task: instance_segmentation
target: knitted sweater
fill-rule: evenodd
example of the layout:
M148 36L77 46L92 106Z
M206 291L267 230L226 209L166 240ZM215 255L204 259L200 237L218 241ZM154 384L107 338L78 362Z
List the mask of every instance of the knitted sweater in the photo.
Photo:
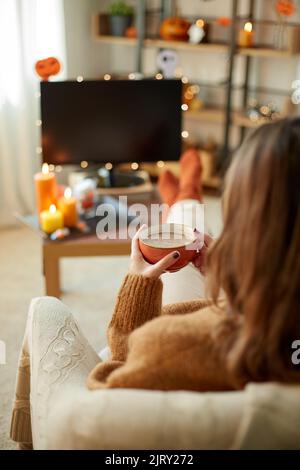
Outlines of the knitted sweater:
M224 311L212 306L211 301L203 300L168 305L162 308L162 281L158 279L152 279L139 275L132 275L128 274L125 278L119 292L114 312L108 330L108 339L113 359L100 363L90 372L87 383L89 389L110 388L132 388L166 390L186 390L203 391L228 390L233 388L225 369L224 362L219 351L216 333L217 328L224 319Z

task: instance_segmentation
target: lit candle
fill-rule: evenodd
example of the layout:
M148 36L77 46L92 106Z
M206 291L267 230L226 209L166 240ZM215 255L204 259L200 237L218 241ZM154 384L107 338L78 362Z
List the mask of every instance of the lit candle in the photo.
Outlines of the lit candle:
M61 211L57 210L55 205L53 203L48 210L45 210L41 212L40 217L40 224L43 231L49 234L53 233L54 232L59 229L63 228L63 215Z
M242 47L252 47L253 43L253 26L251 22L247 22L242 30L239 31L239 46Z
M38 213L42 212L44 210L48 210L51 204L56 204L57 198L57 190L56 179L54 173L50 173L48 164L44 163L42 167L42 172L38 173L34 176L36 192L37 209Z
M77 204L76 198L72 197L72 193L71 188L66 188L64 193L64 197L60 198L58 202L58 207L61 212L62 212L64 219L64 225L67 227L74 227L77 225L78 221L77 206L76 208Z

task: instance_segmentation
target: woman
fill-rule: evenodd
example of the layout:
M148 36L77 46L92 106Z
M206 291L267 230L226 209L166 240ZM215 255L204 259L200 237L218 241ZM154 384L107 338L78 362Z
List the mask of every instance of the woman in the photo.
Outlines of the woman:
M299 311L300 307L300 117L265 125L255 130L245 141L228 172L223 202L224 216L224 227L218 240L212 243L204 257L205 251L212 241L206 236L206 245L195 262L196 267L189 266L174 274L163 274L177 259L176 252L155 265L148 265L143 259L138 247L138 235L133 239L130 270L121 287L108 333L112 359L99 363L99 359L80 333L70 314L59 311L56 305L53 311L44 314L43 322L30 316L20 362L11 435L18 442L31 442L31 430L29 404L29 361L32 366L30 390L34 420L33 434L46 434L46 417L49 410L49 397L54 387L59 391L81 380L76 369L91 370L87 382L89 389L130 388L169 390L222 391L243 389L247 383L275 381L283 383L300 383L300 368L292 363L292 343L300 337ZM167 221L181 223L182 208L192 216L194 208L202 197L199 192L200 164L193 153L187 153L182 161L180 183L168 172L160 183L163 199L172 205ZM211 300L201 299L201 271L205 271ZM61 355L65 365L59 369L55 365L56 357L62 349L62 341L72 350ZM181 298L186 302L162 306L162 288L170 299Z
M95 367L88 379L88 388L144 388L166 390L223 390L243 388L250 381L258 382L276 380L284 382L300 382L300 370L291 362L292 342L300 336L299 310L300 306L300 265L299 261L300 239L300 118L261 126L245 141L227 176L224 198L224 227L220 238L212 246L207 255L207 272L212 301L201 300L162 308L162 273L175 262L180 253L174 252L152 267L144 261L138 246L138 233L133 240L131 265L120 291L108 334L113 359ZM182 163L183 176L179 193L179 200L200 199L197 187L199 169L189 153ZM176 185L168 173L162 186L169 197ZM225 295L225 301L218 301L222 288Z

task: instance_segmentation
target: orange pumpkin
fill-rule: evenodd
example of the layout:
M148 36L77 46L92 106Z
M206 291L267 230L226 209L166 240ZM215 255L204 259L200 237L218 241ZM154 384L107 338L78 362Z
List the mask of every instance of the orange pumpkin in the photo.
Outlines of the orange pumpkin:
M137 36L137 28L133 26L131 26L126 29L125 36L128 38L136 38Z
M293 15L295 11L295 7L294 3L290 0L279 0L278 2L277 0L276 8L279 14L283 15L284 16L289 16Z
M222 16L217 19L217 23L219 26L223 26L225 27L230 26L232 21L231 22L231 18L223 16Z
M35 69L37 73L41 78L44 82L48 80L50 76L56 75L60 72L61 66L59 60L54 57L51 57L37 61L35 65Z
M178 17L165 18L162 22L160 28L160 36L165 40L169 40L188 41L188 32L190 25L188 21L182 18Z

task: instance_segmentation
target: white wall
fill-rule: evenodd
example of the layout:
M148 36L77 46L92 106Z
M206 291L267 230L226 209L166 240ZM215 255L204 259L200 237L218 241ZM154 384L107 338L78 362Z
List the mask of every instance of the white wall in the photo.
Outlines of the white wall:
M96 78L105 72L109 61L109 47L103 47L96 43L92 39L92 15L96 13L104 7L105 10L109 1L95 0L64 0L65 22L67 54L68 68L68 79L75 79L79 74L87 78Z

